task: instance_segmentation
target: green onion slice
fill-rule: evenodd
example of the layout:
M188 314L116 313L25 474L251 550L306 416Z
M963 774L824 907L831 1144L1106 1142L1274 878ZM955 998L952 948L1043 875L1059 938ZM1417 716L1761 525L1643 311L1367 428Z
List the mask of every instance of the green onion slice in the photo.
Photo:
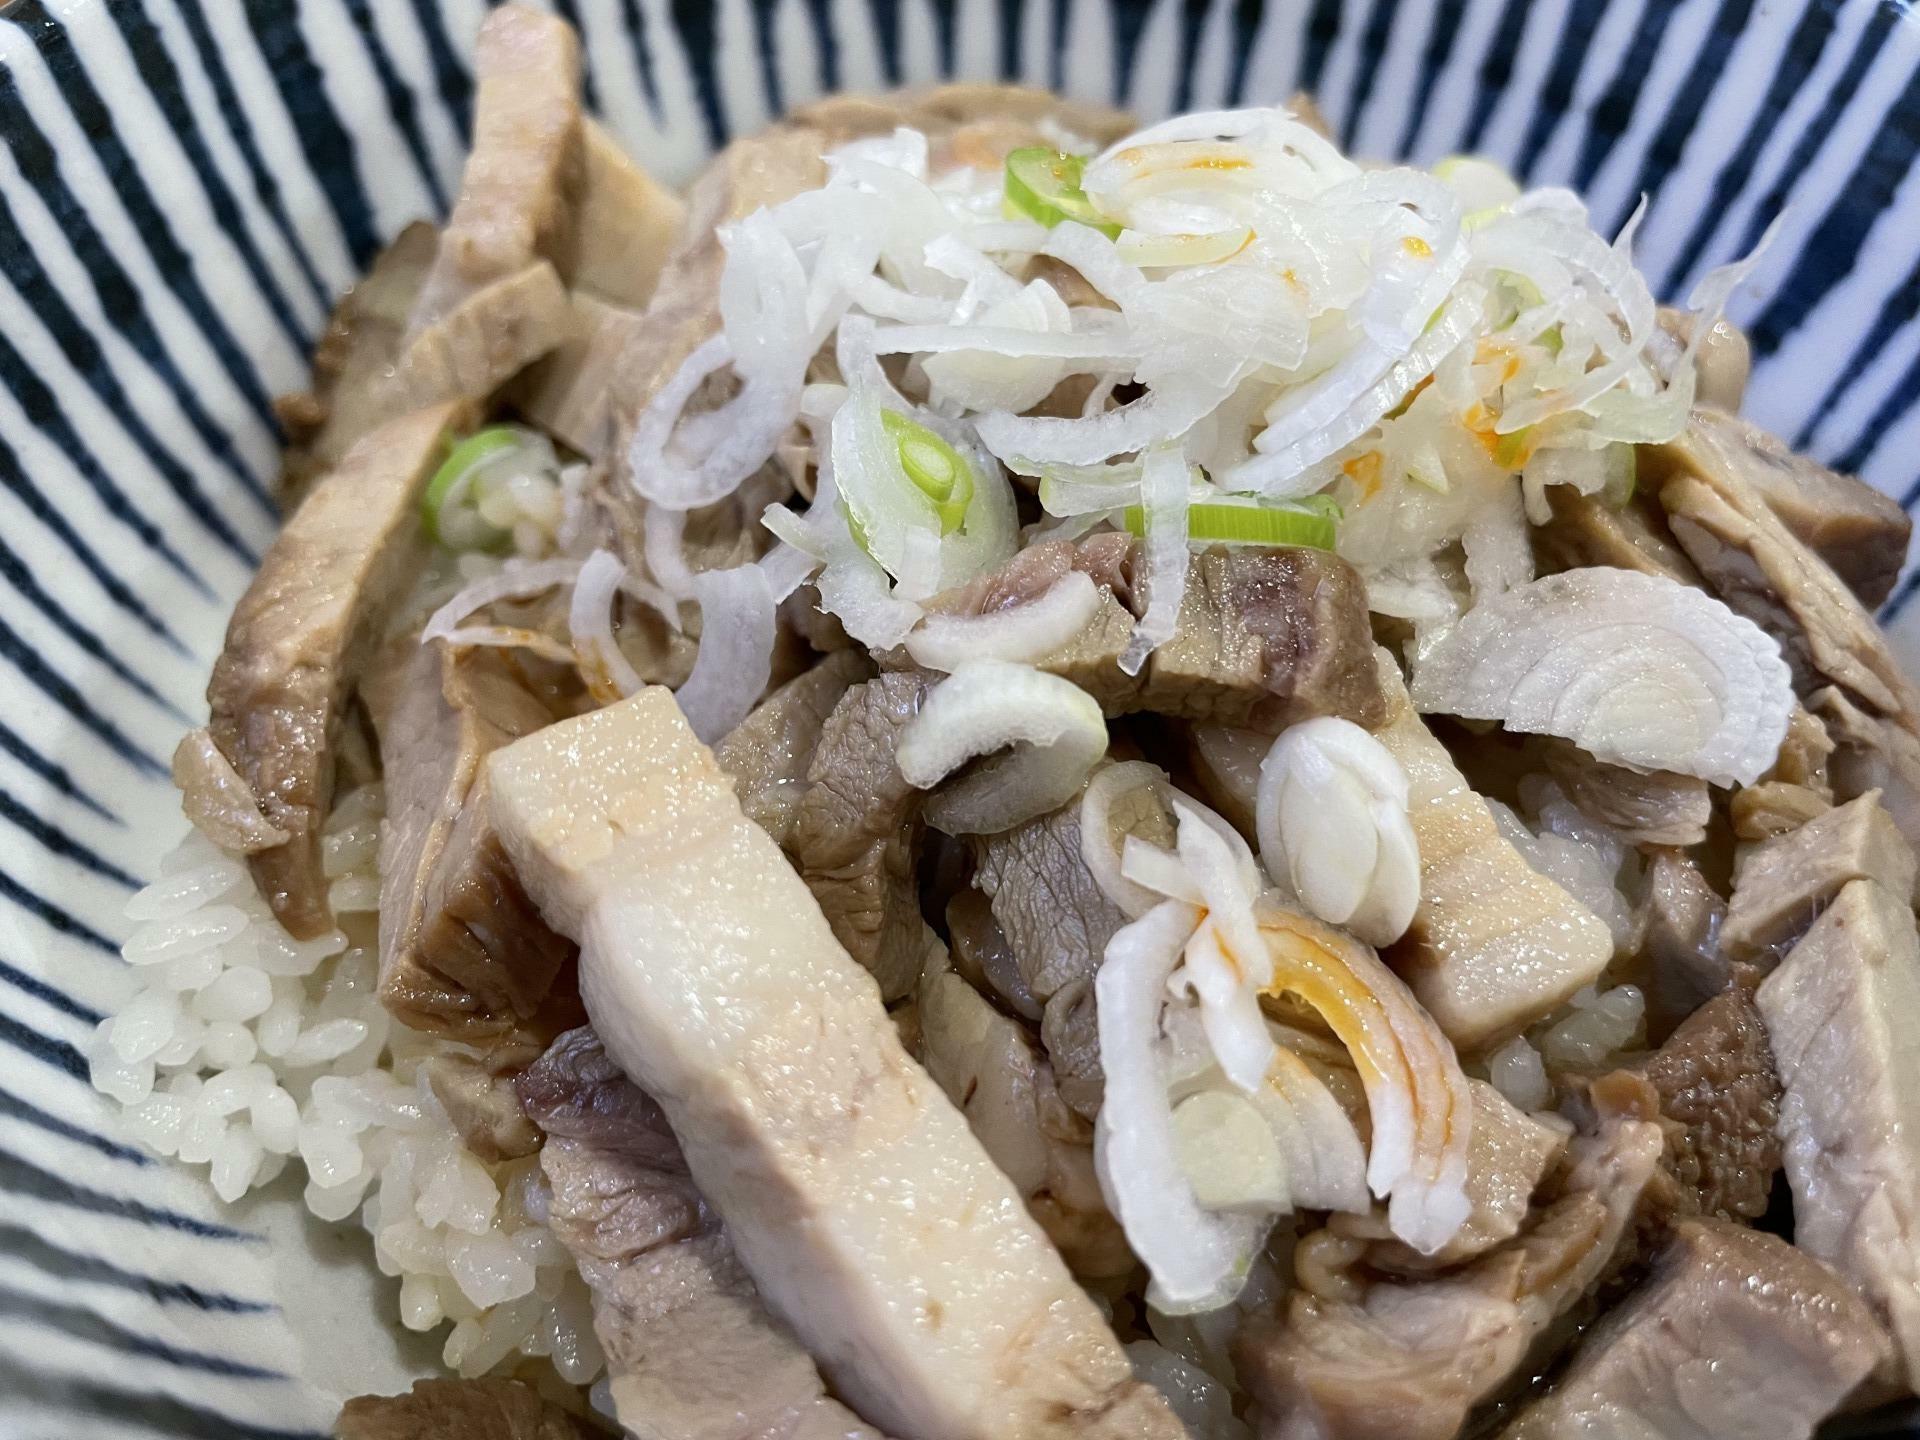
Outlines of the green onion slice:
M1006 160L1004 184L1005 207L1011 212L1036 221L1049 228L1065 221L1075 221L1097 229L1111 238L1119 236L1122 227L1104 218L1085 194L1081 184L1086 162L1084 157L1042 147L1025 147L1012 151Z
M929 429L896 412L883 409L881 413L882 424L895 443L902 469L909 481L933 503L938 516L943 536L960 528L974 495L974 478L970 465L950 444Z
M430 481L422 501L423 520L430 539L453 550L504 550L511 542L511 534L488 523L471 504L473 482L483 468L502 453L523 443L521 434L511 426L491 426L478 431L457 442Z
M1218 498L1195 502L1188 510L1189 537L1192 542L1280 547L1306 547L1332 551L1341 510L1329 496L1312 496L1298 501L1268 502L1246 499ZM1136 536L1145 534L1144 507L1127 506L1122 520L1126 529Z

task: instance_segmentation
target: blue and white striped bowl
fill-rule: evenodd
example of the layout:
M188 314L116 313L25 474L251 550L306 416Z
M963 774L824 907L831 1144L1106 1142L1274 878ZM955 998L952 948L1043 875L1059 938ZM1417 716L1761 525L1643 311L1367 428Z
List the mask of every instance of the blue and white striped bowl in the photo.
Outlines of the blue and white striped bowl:
M89 1089L79 1044L123 988L121 904L184 829L164 769L174 738L193 719L225 615L272 533L273 393L298 387L330 300L405 221L444 211L462 159L480 0L18 0L0 7L0 796L0 1437L320 1436L341 1393L395 1387L423 1360L374 1317L393 1313L355 1235L308 1228L283 1201L226 1213L197 1178L148 1160L116 1136L113 1110ZM1912 505L1920 488L1920 28L1879 0L768 0L555 0L585 35L590 100L654 170L683 179L721 138L825 90L999 74L1131 106L1146 116L1312 93L1358 152L1427 160L1468 148L1587 193L1603 226L1651 195L1639 255L1661 293L1681 297L1702 269L1746 251L1782 206L1790 218L1736 312L1756 344L1750 410L1781 433ZM1920 652L1920 623L1901 619L1911 579L1889 605L1904 646Z

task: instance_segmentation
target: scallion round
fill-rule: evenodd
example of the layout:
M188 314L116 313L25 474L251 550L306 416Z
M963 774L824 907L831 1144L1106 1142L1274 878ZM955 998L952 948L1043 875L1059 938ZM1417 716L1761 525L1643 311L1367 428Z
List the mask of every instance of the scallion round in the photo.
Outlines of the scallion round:
M1101 215L1081 187L1086 158L1043 147L1025 147L1012 151L1006 160L1004 190L1006 207L1016 214L1036 221L1049 228L1069 220L1090 226L1113 238L1118 236L1122 228Z
M970 465L950 444L929 429L894 411L881 411L882 424L895 443L901 468L910 482L932 502L939 517L942 534L950 534L961 526L974 494L974 480Z
M422 499L423 522L430 539L453 550L504 550L511 542L511 534L488 523L473 504L473 483L482 470L502 454L523 444L521 433L511 426L491 426L475 432L455 444L431 480Z

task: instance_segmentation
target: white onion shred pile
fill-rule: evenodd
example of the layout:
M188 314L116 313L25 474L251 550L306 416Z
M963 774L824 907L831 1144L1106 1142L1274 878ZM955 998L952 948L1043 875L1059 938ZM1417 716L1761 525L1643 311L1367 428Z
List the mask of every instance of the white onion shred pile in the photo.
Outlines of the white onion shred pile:
M1750 785L1774 763L1795 704L1789 668L1773 638L1705 592L1661 576L1596 566L1549 576L1482 601L1418 659L1410 690L1419 710L1501 721L1507 730L1560 736L1601 760L1644 771L1669 770L1725 786Z
M817 565L820 602L865 644L890 647L914 629L923 600L1005 561L1019 543L1005 467L1039 478L1042 506L1077 534L1141 505L1145 610L1125 660L1131 673L1171 634L1183 588L1187 506L1221 490L1279 498L1328 493L1348 511L1337 545L1367 578L1442 594L1436 622L1453 618L1431 558L1495 502L1507 513L1524 471L1536 500L1547 483L1595 488L1618 469L1624 443L1670 439L1683 425L1694 391L1693 347L1668 365L1649 356L1657 306L1631 261L1632 228L1603 239L1569 191L1522 191L1488 162L1364 169L1282 107L1196 113L1144 129L1085 161L1086 200L1113 230L1007 217L1002 167L958 164L936 173L927 137L910 130L853 142L829 157L825 185L722 228L721 330L690 354L645 408L626 458L631 482L654 507L649 524L728 496L806 433L819 491L805 514L775 506L766 523ZM957 525L905 476L892 413L935 433L972 467L973 497ZM1712 272L1697 289L1696 338L1708 330L1750 262ZM1075 273L1099 302L1034 265L1042 257ZM655 576L681 599L691 588L670 567Z

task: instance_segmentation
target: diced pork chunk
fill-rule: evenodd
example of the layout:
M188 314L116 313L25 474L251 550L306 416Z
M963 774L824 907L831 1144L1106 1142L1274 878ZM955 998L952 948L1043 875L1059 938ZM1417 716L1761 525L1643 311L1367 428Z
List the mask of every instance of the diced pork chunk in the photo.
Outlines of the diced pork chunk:
M830 654L773 692L713 748L717 763L733 777L743 810L784 848L807 784L807 772L827 719L851 686L868 677L872 670L864 655L853 649Z
M1586 1336L1572 1364L1548 1396L1527 1408L1502 1440L1803 1440L1873 1369L1883 1348L1874 1321L1861 1302L1820 1263L1773 1236L1722 1221L1681 1221L1649 1280Z
M1420 851L1420 899L1409 933L1388 952L1388 958L1447 1035L1459 1047L1472 1050L1519 1031L1597 978L1613 956L1613 939L1607 925L1553 881L1535 871L1503 835L1485 801L1472 790L1446 750L1414 712L1391 656L1378 654L1379 673L1388 696L1389 721L1375 734L1406 770L1410 785L1409 815Z
M476 82L472 143L461 186L435 261L410 319L415 337L450 315L473 295L540 260L564 259L571 244L571 211L580 187L582 166L579 41L573 29L558 17L518 3L495 9L481 26L474 59Z
M1920 843L1920 735L1899 720L1869 713L1838 687L1829 687L1808 698L1808 707L1825 722L1835 745L1831 766L1833 794L1847 800L1877 789L1881 794L1882 802L1910 845Z
M1615 830L1631 842L1684 847L1702 842L1713 811L1708 785L1699 778L1667 772L1643 773L1601 761L1569 742L1548 738L1540 746L1548 770L1572 802L1588 817Z
M494 1072L465 1056L450 1053L432 1056L420 1066L434 1095L438 1099L468 1149L485 1161L500 1162L529 1155L539 1149L540 1135L523 1113L510 1076Z
M1781 1157L1777 1134L1780 1088L1764 1025L1748 990L1735 986L1715 997L1687 1018L1649 1060L1645 1074L1659 1096L1662 1116L1671 1123L1668 1160L1676 1188L1672 1201L1680 1214L1753 1220L1764 1214Z
M1795 1244L1831 1266L1862 1292L1892 1335L1906 1386L1920 1389L1920 1127L1913 1122L1920 1097L1920 944L1909 904L1871 880L1857 880L1848 885L1757 992L1783 1088L1780 1122L1785 1167L1793 1194Z
M547 1137L540 1161L552 1191L548 1223L573 1255L595 1297L595 1331L607 1355L610 1396L623 1426L652 1440L878 1440L878 1435L827 1394L815 1364L790 1330L770 1313L735 1255L725 1229L702 1199L664 1114L610 1059L591 1029L568 1032L516 1081L525 1109Z
M1275 731L1303 719L1334 714L1373 729L1386 716L1385 698L1367 662L1373 645L1363 585L1349 565L1327 552L1308 548L1213 547L1193 557L1176 634L1154 652L1144 670L1148 680L1134 708L1191 719Z
M1357 1301L1296 1291L1279 1319L1250 1319L1232 1345L1237 1372L1261 1408L1261 1440L1453 1440L1473 1408L1506 1386L1554 1336L1555 1322L1599 1282L1626 1234L1661 1151L1661 1129L1650 1119L1626 1113L1605 1115L1596 1132L1577 1141L1562 1193L1519 1236L1452 1273L1431 1279L1371 1282Z
M506 652L482 647L455 652L435 643L415 647L379 719L387 780L387 820L382 836L379 995L403 1023L477 1044L492 1044L513 1031L532 1032L536 1046L578 1017L576 1009L538 1022L575 947L548 928L520 885L490 819L484 761L495 749L550 724L555 715L522 681Z
M1694 424L1712 428L1728 453L1740 460L1743 476L1787 529L1834 570L1867 608L1876 608L1887 598L1905 562L1912 524L1904 509L1891 498L1858 479L1835 472L1794 451L1775 436L1732 413L1700 413Z
M335 748L352 688L394 601L409 582L419 534L419 499L440 457L456 410L443 406L419 411L380 427L355 445L288 521L234 612L208 687L211 740L255 798L267 823L289 836L284 843L257 850L248 857L256 883L282 924L299 939L324 933L331 921L318 837L332 799Z
M1074 546L1058 541L1029 548L995 573L935 598L928 607L936 612L970 615L988 614L1037 597L1071 569L1086 571L1102 589L1100 608L1079 635L1035 664L1086 689L1110 716L1148 711L1186 720L1253 728L1271 734L1298 720L1333 714L1373 728L1385 715L1385 701L1367 661L1373 647L1363 583L1349 565L1329 553L1307 548L1212 547L1194 554L1175 635L1153 653L1137 677L1119 669L1136 618L1131 580L1135 552L1124 536L1102 535Z
M1646 923L1641 951L1646 971L1647 1021L1650 1037L1660 1040L1708 1000L1725 989L1734 974L1718 940L1727 907L1691 858L1674 851L1655 852L1647 871Z
M249 786L215 744L205 726L185 734L173 753L170 775L176 789L181 793L183 811L194 827L228 853L248 855L287 843L290 834L268 822Z
M594 1425L542 1398L534 1388L518 1381L493 1378L454 1379L433 1378L417 1381L409 1393L396 1396L364 1396L347 1401L333 1431L335 1440L596 1440L601 1433Z
M1731 413L1738 411L1751 372L1751 346L1743 331L1724 317L1716 320L1699 345L1695 355L1698 403ZM1648 350L1668 378L1692 336L1697 318L1694 314L1668 305L1658 309L1658 329Z
M292 510L314 480L336 466L354 442L404 408L405 397L390 378L401 354L409 315L435 257L439 237L433 225L417 221L401 231L375 259L370 269L340 298L316 347L309 390L277 399L275 409L287 437L280 477L284 508Z
M1721 941L1730 957L1768 964L1815 919L1843 886L1856 879L1873 879L1895 895L1910 896L1915 882L1916 858L1876 795L1872 792L1820 815L1795 830L1752 847L1741 857Z
M917 712L928 685L926 676L898 671L851 687L828 716L807 769L807 781L787 836L787 850L841 945L876 977L884 1000L898 1000L914 988L931 933L920 912L917 879L925 793L908 784L894 758L900 732Z
M730 784L662 688L648 687L629 699L516 742L490 761L495 816L520 874L552 924L582 941L581 988L608 1053L659 1102L683 1145L689 1169L773 1311L795 1329L837 1387L870 1421L915 1438L1102 1436L1143 1440L1180 1433L1170 1411L1132 1378L1125 1353L1007 1182L931 1079L905 1055L870 975L848 956L774 842L742 814Z

